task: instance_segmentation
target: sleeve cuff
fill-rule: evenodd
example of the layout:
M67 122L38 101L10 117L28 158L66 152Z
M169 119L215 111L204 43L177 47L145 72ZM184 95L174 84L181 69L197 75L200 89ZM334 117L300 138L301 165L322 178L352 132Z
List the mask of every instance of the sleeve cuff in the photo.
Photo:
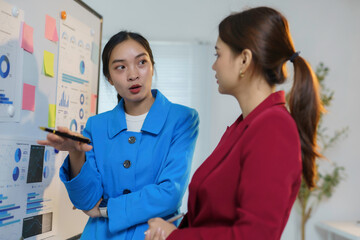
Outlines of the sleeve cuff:
M79 209L86 210L91 209L95 203L100 199L102 195L102 191L100 191L101 187L101 182L98 178L99 173L90 165L89 161L86 161L82 167L80 172L77 176L70 180L69 157L67 157L64 162L60 170L60 179L64 184L68 192L70 198L75 207ZM89 192L90 188L94 194L91 196L89 196Z
M116 198L110 198L108 202L108 209L109 227L109 231L112 233L126 229L131 226L134 225L129 221L131 220L127 217L126 210L126 195Z

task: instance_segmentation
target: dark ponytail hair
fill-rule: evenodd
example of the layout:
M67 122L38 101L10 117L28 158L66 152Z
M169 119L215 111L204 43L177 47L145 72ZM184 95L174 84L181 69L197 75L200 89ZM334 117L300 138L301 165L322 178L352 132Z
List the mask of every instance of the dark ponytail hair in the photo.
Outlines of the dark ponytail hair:
M253 68L254 72L262 74L270 86L283 83L286 79L287 75L286 70L286 62L291 58L294 65L294 82L290 93L289 102L290 112L297 125L300 137L301 145L303 172L303 177L308 187L311 188L315 187L316 171L315 159L321 155L317 152L317 128L321 111L323 110L319 92L319 83L314 73L309 65L302 57L294 55L296 54L286 18L280 13L272 8L264 7L258 7L228 16L219 24L219 38L228 45L236 56L245 49L249 49L252 53L253 59Z
M321 156L317 151L317 129L320 118L320 114L323 110L323 108L319 93L319 84L316 76L309 65L302 57L298 56L293 60L294 68L294 82L290 93L288 102L291 114L297 125L300 135L302 155L303 175L305 181L309 188L315 187L316 169L315 159Z
M103 66L103 73L105 77L109 80L110 79L109 64L111 54L114 48L119 44L125 41L130 39L134 40L144 47L144 48L149 55L150 59L151 62L154 67L154 63L155 64L151 48L149 43L143 36L138 33L125 31L121 31L116 34L110 38L110 39L106 44L103 50L102 56ZM121 97L118 93L117 97L119 103L121 99Z

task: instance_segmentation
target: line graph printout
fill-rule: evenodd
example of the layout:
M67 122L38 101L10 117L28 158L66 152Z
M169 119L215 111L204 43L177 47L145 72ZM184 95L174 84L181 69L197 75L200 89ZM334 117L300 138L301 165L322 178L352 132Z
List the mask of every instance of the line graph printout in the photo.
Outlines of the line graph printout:
M60 25L59 58L57 96L57 103L56 126L66 126L72 131L82 133L86 123L87 118L90 116L91 98L91 82L93 79L93 69L97 67L91 59L92 42L94 41L94 37L91 32L91 28L78 20L70 16L67 16L66 20L61 20Z
M43 214L30 217L26 218L23 219L23 223L22 234L23 238L27 238L41 234L46 233L52 230L52 225L53 213L51 212L49 213Z
M52 180L57 177L55 161L55 153L54 148L37 145L35 140L20 140L5 138L0 138L0 233L0 240L4 239L19 239L22 237L28 239L42 239L54 235L53 220L53 216L57 214L54 206L56 206L56 189L53 185L56 181Z
M23 59L23 51L20 47L20 41L21 23L24 18L24 14L22 10L19 10L17 17L12 12L13 6L1 0L0 1L0 122L19 122L21 109L21 91L18 90L22 88L21 83Z

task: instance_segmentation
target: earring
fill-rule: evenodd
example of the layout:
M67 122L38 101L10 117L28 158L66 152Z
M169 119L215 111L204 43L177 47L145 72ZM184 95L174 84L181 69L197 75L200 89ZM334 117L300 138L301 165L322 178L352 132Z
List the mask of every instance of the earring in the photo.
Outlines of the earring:
M241 78L245 77L244 76L244 72L243 74L242 70L240 70L240 74L239 72Z

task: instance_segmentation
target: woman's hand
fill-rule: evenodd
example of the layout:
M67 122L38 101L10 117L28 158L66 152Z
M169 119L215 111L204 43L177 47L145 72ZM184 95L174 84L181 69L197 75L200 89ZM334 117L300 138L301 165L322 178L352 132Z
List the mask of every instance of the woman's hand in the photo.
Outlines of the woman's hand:
M48 133L47 136L47 140L41 140L37 141L38 144L51 146L58 150L65 151L69 151L70 167L71 171L70 172L70 179L74 178L79 174L82 167L85 162L85 152L90 151L93 147L90 145L83 143L67 138L62 137L52 133ZM65 133L78 136L82 136L81 134L74 132L70 131L67 127L58 127L57 130Z
M100 214L99 206L102 200L102 197L95 206L90 210L83 210L84 213L88 215L88 216L92 218L101 217L101 212Z
M173 231L177 229L175 225L167 222L161 218L153 218L148 221L149 229L145 232L146 238L145 236L145 240L165 240Z
M50 134L47 134L47 140L41 140L37 141L38 144L51 146L58 150L64 151L75 152L84 152L92 150L92 146L87 144L76 141L56 135L52 133L48 133ZM68 128L64 127L58 127L57 129L58 131L77 136L82 136L81 134L74 132L70 131Z

